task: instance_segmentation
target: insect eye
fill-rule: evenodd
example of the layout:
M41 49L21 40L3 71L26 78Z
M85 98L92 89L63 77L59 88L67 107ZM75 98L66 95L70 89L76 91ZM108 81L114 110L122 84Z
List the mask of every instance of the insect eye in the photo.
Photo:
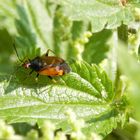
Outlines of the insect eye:
M27 62L25 62L22 66L25 68L30 68L31 63Z

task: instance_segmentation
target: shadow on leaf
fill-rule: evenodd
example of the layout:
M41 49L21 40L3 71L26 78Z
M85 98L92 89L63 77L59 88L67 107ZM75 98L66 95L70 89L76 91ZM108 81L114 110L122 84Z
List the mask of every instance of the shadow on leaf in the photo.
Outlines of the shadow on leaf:
M50 79L46 76L42 76L40 75L36 81L36 72L32 73L34 74L29 75L29 73L30 71L25 69L21 67L18 67L17 70L14 71L14 74L9 77L8 85L7 86L5 90L5 94L7 94L20 87L30 89L38 90L40 88L50 85L58 84L59 77L57 77L51 80L52 79ZM56 83L54 82L56 79Z

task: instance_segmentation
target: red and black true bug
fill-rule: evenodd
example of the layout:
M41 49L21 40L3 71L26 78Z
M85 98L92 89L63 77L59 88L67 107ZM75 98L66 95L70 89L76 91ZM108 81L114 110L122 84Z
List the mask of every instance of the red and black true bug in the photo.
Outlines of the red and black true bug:
M70 72L70 68L68 64L61 58L56 56L48 56L48 55L50 51L54 52L52 50L48 49L46 53L44 55L35 57L35 58L31 60L29 59L24 62L22 62L22 61L19 57L18 53L16 49L15 44L13 45L16 53L19 60L23 63L22 66L27 69L31 69L31 73L30 71L29 75L33 73L35 71L37 74L36 78L37 77L40 75L45 75L52 79L52 77L59 76L61 76Z

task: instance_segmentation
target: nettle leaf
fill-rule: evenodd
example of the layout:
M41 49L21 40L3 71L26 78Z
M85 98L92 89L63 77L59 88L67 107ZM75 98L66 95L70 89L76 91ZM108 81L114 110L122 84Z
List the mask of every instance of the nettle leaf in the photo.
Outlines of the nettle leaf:
M49 48L51 49L52 47L52 20L48 13L47 12L45 5L45 1L31 0L32 1L24 1L21 7L21 4L17 5L17 11L18 17L15 22L16 26L19 35L20 36L16 37L16 42L17 48L21 48L18 51L20 56L23 58L28 58L28 57L32 58L40 54L40 53L37 47L43 48L41 49L45 51ZM28 51L28 55L27 57L27 53Z
M68 39L70 39L71 31L71 27L72 21L69 20L68 17L64 16L61 7L58 6L50 3L53 7L53 11L52 13L48 12L48 8L49 4L44 1L32 0L31 1L27 1L23 2L22 7L21 5L17 5L17 9L18 17L16 20L16 27L19 34L19 35L16 39L16 43L18 48L20 48L18 51L20 56L23 58L29 58L27 57L33 58L39 54L39 50L36 50L37 47L41 48L42 54L48 49L50 49L54 50L55 54L64 58L66 58L68 45ZM28 56L27 55L26 51L27 53L28 51Z
M0 1L0 26L1 28L5 28L8 29L9 33L11 34L15 34L16 32L16 30L14 24L14 20L13 20L17 15L15 6L16 8L15 3L17 2L13 1L6 0L3 2L4 1Z
M88 43L85 46L84 52L83 53L83 57L85 61L91 64L91 63L95 63L98 64L107 57L107 52L109 51L110 47L107 43L108 39L110 38L112 34L111 30L102 30L102 31L97 33L93 33L92 37L90 38Z
M24 57L21 59L25 58L29 58L27 57L30 56L32 58L39 54L38 48L37 50L36 47L36 39L35 32L34 34L31 27L31 23L29 21L27 13L23 7L19 5L17 5L17 12L19 16L19 19L16 19L15 22L16 28L18 32L19 36L15 38L16 48L21 48L18 51L20 57ZM21 52L23 53L20 53Z
M45 3L46 5L45 1L31 0L29 1L25 1L24 6L29 18L31 23L32 29L34 32L37 38L37 44L44 49L49 48L51 48L52 44L52 40L51 35L52 37L52 32L53 28L52 23L53 22L51 17L49 15L46 9Z
M125 76L126 74L129 80L130 80L129 82L129 86L128 90L129 92L127 94L129 98L131 103L134 107L135 112L134 116L135 114L136 119L140 120L140 107L139 109L140 101L139 103L140 99L140 93L139 95L140 87L139 89L140 82L140 78L139 74L140 66L136 58L130 54L129 55L127 48L126 50L125 45L120 43L119 45L120 47L118 49L118 55L119 53L118 58L119 58L118 61L120 69L124 72ZM120 58L123 56L123 59Z
M111 132L117 125L120 120L124 120L123 115L120 111L119 104L116 108L114 101L114 90L112 82L101 68L95 65L92 66L85 62L78 62L71 65L72 72L64 76L60 77L55 77L52 81L46 76L40 76L38 80L39 81L35 81L36 72L32 75L28 75L29 71L24 69L19 66L15 71L12 66L8 65L10 72L0 70L0 118L7 120L9 123L24 122L35 122L39 123L45 120L50 120L56 123L58 128L62 128L70 131L70 129L67 120L67 115L65 114L68 109L72 109L75 113L78 118L82 118L86 121L86 125L83 131L88 133L92 132L96 132L105 135ZM40 53L36 49L38 45L42 50L48 48L52 48L53 44L57 43L57 45L61 46L63 40L70 36L69 33L69 28L65 33L65 26L70 25L63 21L67 21L67 17L61 15L59 20L59 10L55 13L53 21L47 12L47 7L45 7L45 1L31 0L29 1L22 1L22 6L17 5L17 12L18 16L15 21L18 34L16 38L17 48L19 56L26 57L33 57ZM83 21L81 22L73 23L71 31L71 37L72 41L76 40L80 35L81 32L83 32L83 27L88 27L83 25ZM56 33L61 32L62 35L61 28L64 33L57 41L52 43L52 39L56 39L57 37ZM60 24L52 24L57 21ZM52 38L53 32L56 36ZM82 26L77 29L76 27L80 25ZM61 23L66 23L64 27ZM87 5L85 3L85 10ZM75 32L75 27L77 30ZM23 51L25 51L23 55Z
M70 18L73 20L81 20L90 21L92 26L92 30L93 32L97 32L101 30L106 26L107 29L113 29L121 25L122 23L127 24L134 20L133 9L134 9L132 5L130 4L123 6L122 5L120 1L112 0L108 1L98 0L90 0L86 1L80 0L74 1L76 0L64 0L66 1L57 0L56 2L64 7L65 14Z
M11 123L20 122L28 122L35 121L39 122L47 119L57 123L58 128L68 126L66 122L67 118L65 114L68 109L72 109L74 111L78 118L81 118L85 120L87 124L85 128L85 132L93 131L104 135L112 131L112 129L116 127L121 115L119 113L115 108L115 105L113 105L114 97L114 91L112 83L103 70L95 65L91 66L85 62L79 62L72 64L72 72L66 75L61 78L58 77L54 78L55 82L54 82L45 76L40 76L38 83L35 80L35 75L30 76L26 78L27 72L19 68L19 72L12 76L4 74L0 76L0 89L1 93L0 104L0 117L6 120Z

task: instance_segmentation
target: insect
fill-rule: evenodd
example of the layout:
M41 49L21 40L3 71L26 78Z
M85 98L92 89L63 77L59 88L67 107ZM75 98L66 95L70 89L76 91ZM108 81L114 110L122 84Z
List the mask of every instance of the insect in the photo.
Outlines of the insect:
M37 73L36 77L37 79L39 75L45 75L49 77L51 79L56 76L61 76L70 72L70 68L68 64L61 58L56 56L49 56L49 52L51 51L53 52L52 50L48 49L46 53L44 55L35 57L35 58L31 60L29 59L24 62L20 59L18 53L16 49L15 44L13 45L17 56L19 60L20 61L22 62L22 66L27 69L31 69L31 73L30 71L29 75L33 73L35 71Z

